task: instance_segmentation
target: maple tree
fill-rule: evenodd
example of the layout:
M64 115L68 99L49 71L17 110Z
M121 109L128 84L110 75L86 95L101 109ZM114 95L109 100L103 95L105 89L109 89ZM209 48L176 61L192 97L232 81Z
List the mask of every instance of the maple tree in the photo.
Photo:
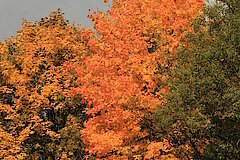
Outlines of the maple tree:
M79 159L85 153L82 141L81 143L80 131L83 122L87 117L82 112L85 105L80 103L81 99L80 95L71 96L70 88L77 85L75 75L62 67L64 62L78 63L81 55L87 52L86 44L80 35L80 29L74 25L70 25L63 17L62 13L59 9L58 11L51 13L49 17L44 18L32 24L24 20L22 28L15 37L6 40L0 44L0 138L0 159L20 159L27 158L31 159L66 158Z
M162 154L155 149L161 149L170 155L173 150L169 144L163 140L154 141L148 139L149 135L147 129L143 127L143 120L145 116L154 111L155 108L162 103L162 94L165 94L167 86L159 87L167 76L158 76L158 65L164 67L169 65L167 61L168 57L174 56L174 50L179 47L184 40L187 34L192 31L190 24L197 16L201 15L200 9L204 6L204 1L200 0L117 0L112 2L111 9L104 13L102 11L94 12L90 12L89 16L93 21L97 36L92 32L87 29L83 29L81 34L88 44L88 48L93 52L90 54L84 54L80 66L65 65L77 73L79 83L79 87L76 87L73 92L82 95L83 101L87 103L85 112L93 117L84 123L84 128L81 132L83 142L86 144L87 150L90 154L94 154L99 158L143 158L146 153L146 159L156 158Z

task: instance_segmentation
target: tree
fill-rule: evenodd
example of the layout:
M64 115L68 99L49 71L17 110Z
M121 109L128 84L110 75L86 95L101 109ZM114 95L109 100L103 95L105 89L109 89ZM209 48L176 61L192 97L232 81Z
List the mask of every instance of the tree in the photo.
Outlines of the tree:
M165 101L153 117L155 122L156 129L155 131L168 139L178 151L179 155L185 154L194 159L239 159L239 149L240 121L239 117L240 109L240 53L239 46L240 34L240 14L239 10L240 6L240 1L236 0L229 1L223 0L218 2L213 6L207 7L204 11L205 17L201 17L193 24L194 32L188 35L188 39L172 60L175 64L174 69L169 75L169 79L165 82L169 84L169 92L165 97ZM185 147L191 148L186 152Z
M77 87L76 76L64 68L64 62L78 63L81 55L87 51L86 44L80 35L80 29L74 25L70 25L64 18L62 13L59 9L58 11L51 13L49 17L44 18L32 24L24 20L22 28L14 38L6 39L0 46L0 135L0 159L19 159L28 158L32 159L65 158L80 159L85 155L84 146L81 140L80 130L84 121L88 118L82 112L85 106L81 101L81 95L71 96L71 87Z
M146 158L152 158L155 156L161 156L160 152L156 150L156 155L154 149L158 147L166 152L170 152L168 143L164 141L156 142L151 142L148 131L143 126L143 121L144 117L154 110L156 106L163 102L159 99L162 93L166 92L166 87L161 88L157 87L164 77L157 77L157 64L156 59L163 65L168 65L165 61L166 55L172 55L173 50L181 45L182 38L192 30L189 23L199 15L204 2L200 0L196 1L190 0L164 0L160 1L152 0L133 0L129 1L123 0L118 0L113 2L110 10L105 13L101 12L90 12L89 16L92 20L97 33L97 37L85 30L82 31L82 35L87 43L89 48L93 52L83 56L83 61L79 67L71 67L76 69L80 85L75 89L75 93L81 94L85 101L87 102L86 113L93 117L84 123L85 128L81 130L82 138L90 154L96 154L97 157L103 157L112 159L117 158L142 158L146 154Z

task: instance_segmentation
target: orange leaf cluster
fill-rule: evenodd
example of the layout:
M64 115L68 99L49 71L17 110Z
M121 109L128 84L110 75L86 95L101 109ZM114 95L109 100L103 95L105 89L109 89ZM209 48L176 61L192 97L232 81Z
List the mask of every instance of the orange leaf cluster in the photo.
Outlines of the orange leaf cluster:
M158 71L156 59L162 65L167 65L166 60L168 56L172 56L175 48L179 47L187 34L192 31L190 24L195 18L201 14L200 10L204 5L204 0L117 0L112 3L111 9L104 13L102 11L94 12L90 12L89 16L92 20L97 33L97 38L87 30L82 30L82 35L87 42L89 48L94 54L86 54L80 66L74 67L79 78L80 85L73 92L81 94L88 103L86 113L94 116L84 123L85 128L81 131L83 140L87 146L87 150L92 154L97 154L97 157L113 155L124 155L124 147L137 145L138 140L139 141L149 134L141 128L142 118L149 113L153 111L155 107L162 103L161 94L165 94L166 88L157 90L158 85L164 77L157 77L155 73ZM134 151L128 151L125 156L129 157ZM148 142L145 147L150 143Z
M25 157L37 159L39 154L28 155L25 143L29 140L41 138L39 137L49 137L53 141L59 138L60 134L53 126L58 125L62 125L63 121L57 122L56 118L51 121L50 111L54 111L55 115L65 110L69 105L71 97L70 94L70 88L75 86L74 81L75 76L62 67L65 61L78 62L80 56L86 52L86 45L80 35L80 29L73 25L69 25L66 20L62 17L60 11L51 13L50 18L45 18L33 24L23 21L22 30L18 31L17 37L6 40L0 44L0 131L0 159L22 159ZM81 123L77 123L74 128L80 130ZM36 149L41 145L37 144L34 146L30 146ZM30 143L35 143L34 140Z

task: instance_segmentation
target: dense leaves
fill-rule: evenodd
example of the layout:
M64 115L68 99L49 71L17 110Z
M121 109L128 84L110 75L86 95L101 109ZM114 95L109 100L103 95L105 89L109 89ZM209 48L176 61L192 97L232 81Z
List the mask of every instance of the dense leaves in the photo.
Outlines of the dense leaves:
M169 145L161 140L151 143L147 129L143 127L143 121L144 117L154 110L156 106L162 104L161 96L166 92L166 87L158 88L157 87L165 77L154 73L158 72L157 62L167 66L166 58L173 55L173 50L180 46L186 34L192 30L190 24L196 17L200 15L200 11L204 4L204 1L182 0L164 0L160 1L156 0L117 0L112 3L111 9L105 13L101 12L90 12L89 16L93 21L97 33L97 37L85 30L81 32L87 42L89 48L94 54L86 54L80 66L75 67L79 80L80 86L75 89L76 93L81 94L88 104L86 108L86 113L94 116L84 123L85 128L81 131L83 143L85 143L90 154L95 154L99 157L103 157L111 159L117 158L124 159L137 157L140 158L146 154L148 158L156 158L162 154L156 150L157 147L161 148L166 154L172 152Z
M240 98L239 25L239 0L224 0L203 10L204 0L114 0L108 12L94 11L89 13L89 18L93 21L96 33L86 28L80 29L74 25L70 25L59 10L32 24L23 20L23 26L16 36L6 40L0 44L0 159L179 159L239 159L239 128Z
M169 78L170 92L166 96L166 101L155 115L155 120L158 132L167 137L174 145L179 150L179 154L187 154L194 159L239 159L240 121L239 117L240 109L240 60L239 53L240 14L239 10L240 6L240 1L235 0L231 1L220 1L214 6L210 6L204 11L205 17L197 20L194 25L194 34L189 34L189 39L173 60L177 65ZM191 151L187 153L184 149L185 146L192 147Z
M60 10L58 10L47 17L33 24L23 21L22 30L18 31L17 37L5 40L0 46L0 56L1 54L0 68L0 159L4 158L9 159L20 159L24 158L36 159L59 158L63 156L79 159L85 151L81 141L80 132L83 122L87 118L82 112L85 106L81 101L81 96L77 95L71 97L70 87L77 87L76 77L63 67L64 62L68 62L77 63L81 55L87 51L86 45L80 35L80 29L70 24L64 19Z

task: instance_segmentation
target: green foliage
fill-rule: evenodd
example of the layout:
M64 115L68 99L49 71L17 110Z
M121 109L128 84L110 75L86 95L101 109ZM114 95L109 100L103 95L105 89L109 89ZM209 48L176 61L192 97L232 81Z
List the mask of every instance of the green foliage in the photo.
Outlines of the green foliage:
M167 81L169 85L169 93L165 98L165 102L156 113L154 117L156 128L155 132L160 133L169 139L173 146L177 148L179 155L183 154L195 159L240 159L239 146L240 148L240 68L240 1L234 0L226 1L219 1L213 6L208 7L204 12L205 18L199 18L193 25L194 29L194 33L188 35L188 40L185 44L179 51L176 57L171 60L175 63L174 70L170 75ZM186 145L191 146L186 151Z
M74 160L77 159L83 159L86 154L85 150L85 145L82 143L80 131L82 128L83 122L89 117L82 113L85 107L85 104L82 104L81 101L82 100L80 95L75 95L73 98L67 99L63 97L58 100L65 102L64 108L56 110L47 110L46 115L46 121L50 121L52 123L51 130L59 134L60 136L56 138L51 137L48 135L40 135L36 132L23 142L23 145L27 153L32 156L32 158L38 157L41 159L56 159L62 156L62 153L65 152L67 153L68 157Z

